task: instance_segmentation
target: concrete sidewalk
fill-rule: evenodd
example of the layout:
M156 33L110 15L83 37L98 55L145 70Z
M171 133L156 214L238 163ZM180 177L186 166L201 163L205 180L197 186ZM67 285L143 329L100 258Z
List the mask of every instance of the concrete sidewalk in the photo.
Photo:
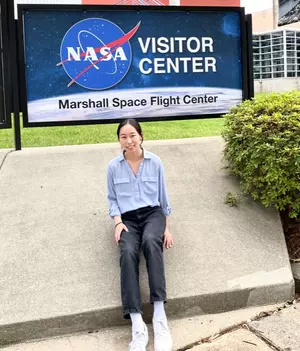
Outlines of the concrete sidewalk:
M267 315L266 317L258 318L258 320L250 320L240 327L221 335L213 336L204 341L199 343L199 346L192 347L192 351L269 351L273 350L282 351L300 351L300 335L299 331L300 323L300 303L295 301L292 305L285 305L273 311L271 309L267 314L262 313L261 316Z
M119 144L95 145L26 149L8 154L0 172L0 288L0 345L38 338L43 338L105 327L124 325L120 306L118 248L114 243L112 222L108 215L106 196L106 169L108 161L120 153ZM160 156L164 163L173 212L170 221L170 228L176 240L175 248L165 252L165 259L168 296L167 313L172 319L221 312L291 300L294 295L294 284L279 216L276 210L266 209L248 198L239 208L231 208L223 203L228 191L240 191L237 181L221 169L223 142L219 137L209 138L147 142L145 146ZM142 259L141 286L146 321L151 319L151 309L148 303L147 277L144 263Z
M212 351L270 351L279 350L300 351L300 336L299 332L300 320L300 302L291 305L284 305L259 307L213 315L192 317L178 320L171 320L169 324L173 334L173 350ZM2 351L126 351L131 338L131 331L129 327L113 327L80 334L26 343L4 347ZM148 325L150 339L147 350L153 351L153 337L152 326Z

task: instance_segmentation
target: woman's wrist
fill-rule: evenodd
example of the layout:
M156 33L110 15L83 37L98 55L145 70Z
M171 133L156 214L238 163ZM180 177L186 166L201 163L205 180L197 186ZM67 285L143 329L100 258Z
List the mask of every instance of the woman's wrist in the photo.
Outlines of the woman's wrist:
M115 228L119 225L123 223L121 220L120 222L119 222L115 224Z
M122 222L122 220L121 216L115 216L114 219L114 225L115 227L117 223L118 224L120 222Z

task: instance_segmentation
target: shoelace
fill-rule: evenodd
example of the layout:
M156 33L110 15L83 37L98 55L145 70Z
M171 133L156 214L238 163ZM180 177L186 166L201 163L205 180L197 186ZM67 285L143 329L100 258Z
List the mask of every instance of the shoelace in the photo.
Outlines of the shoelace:
M136 332L133 337L133 339L131 343L130 342L130 346L129 350L132 351L140 351L145 349L145 339L146 337L145 332Z
M155 338L160 339L164 339L165 336L168 336L169 338L170 332L168 328L164 323L162 320L160 321L156 321L155 324Z

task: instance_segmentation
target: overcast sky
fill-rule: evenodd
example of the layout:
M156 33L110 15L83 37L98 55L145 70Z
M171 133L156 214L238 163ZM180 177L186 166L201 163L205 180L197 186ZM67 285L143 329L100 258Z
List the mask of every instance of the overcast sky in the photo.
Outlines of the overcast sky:
M246 12L248 13L252 13L258 11L264 10L267 9L272 8L273 0L241 0L241 6L246 8Z

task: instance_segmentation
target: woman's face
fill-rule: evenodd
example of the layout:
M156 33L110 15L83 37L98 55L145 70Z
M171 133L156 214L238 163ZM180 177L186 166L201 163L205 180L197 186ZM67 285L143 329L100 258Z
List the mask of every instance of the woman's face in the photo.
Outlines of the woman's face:
M128 152L135 152L139 150L142 139L142 136L140 136L135 128L129 124L126 124L120 129L119 140L120 143L123 149L124 149Z

